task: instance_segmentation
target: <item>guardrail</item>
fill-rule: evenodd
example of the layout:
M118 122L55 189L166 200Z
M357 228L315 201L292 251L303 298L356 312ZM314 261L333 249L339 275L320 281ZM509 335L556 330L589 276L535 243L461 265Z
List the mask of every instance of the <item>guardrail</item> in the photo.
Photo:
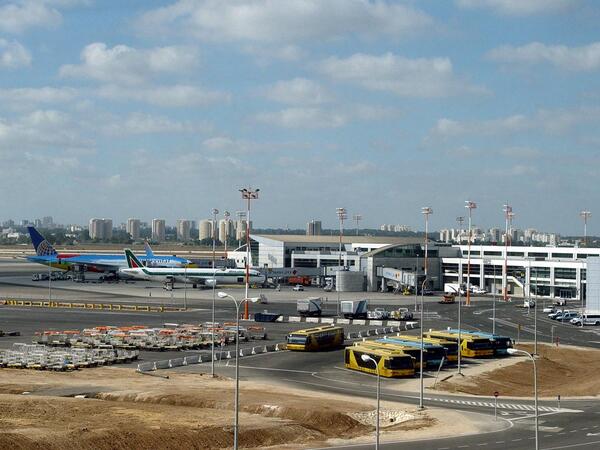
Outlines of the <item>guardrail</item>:
M15 300L11 299L0 300L0 305L5 306L31 307L38 308L56 308L79 309L93 310L112 311L117 311L154 312L174 312L187 311L183 308L170 307L159 305L155 306L151 305L123 304L103 303L69 302L59 301Z
M165 360L153 361L142 363L138 363L136 372L149 372L161 369L167 369L209 362L211 361L211 355L198 354ZM275 344L249 347L240 349L239 357L243 357L285 350L285 344L279 343ZM235 358L235 350L224 351L215 349L215 361Z

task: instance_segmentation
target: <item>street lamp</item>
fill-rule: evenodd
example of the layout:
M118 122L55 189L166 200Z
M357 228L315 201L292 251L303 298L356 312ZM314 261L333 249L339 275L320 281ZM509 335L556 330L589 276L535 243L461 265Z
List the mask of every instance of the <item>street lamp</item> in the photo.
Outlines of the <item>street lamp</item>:
M470 307L470 290L471 288L470 283L471 261L471 251L472 229L472 210L478 208L475 202L469 200L464 202L466 203L465 208L467 208L469 212L469 218L468 223L469 227L468 242L468 248L467 281L466 305Z
M251 200L257 200L260 189L244 188L239 190L242 195L242 199L247 200L246 221L246 257L245 294L245 298L248 298L249 282L250 278L249 273L251 261L250 260L250 206ZM249 314L248 307L248 302L245 303L244 319L248 319Z
M355 214L354 216L353 214L353 219L356 223L356 236L360 235L359 234L359 221L361 221L363 217L359 214Z
M214 377L215 375L214 371L215 367L215 348L214 344L215 312L215 303L216 281L215 249L216 243L217 226L216 217L218 213L219 215L219 210L215 208L212 211L213 216L212 227L212 238L213 236L212 251L213 284L212 295L212 313L211 336L211 376Z
M590 216L591 218L591 212L587 210L584 210L580 212L580 216L581 216L584 222L584 246L587 246L587 221Z
M422 207L422 213L425 218L425 256L424 267L425 277L421 286L420 323L420 339L421 343L420 354L420 387L419 408L423 409L423 353L424 339L423 335L424 323L424 291L428 278L428 221L429 215L433 214L433 209L430 207Z
M535 359L533 355L523 350L511 348L507 349L509 354L513 355L518 354L522 354L530 358L533 364L534 374L534 395L535 417L535 449L539 450L539 441L538 437L539 421L538 401L537 382L537 372Z
M503 298L505 302L508 301L508 271L507 267L508 255L509 231L509 220L511 216L512 212L512 207L507 202L502 209L505 214L505 235L504 239L505 247L504 257L504 261L503 280L502 278L503 286L502 284L503 292Z
M379 367L377 361L373 358L366 354L362 354L361 358L363 362L367 362L371 361L374 365L376 370L377 378L377 384L376 393L377 401L376 422L376 440L375 449L377 450L379 449L380 419L380 376Z
M234 302L236 309L236 347L235 368L235 407L234 430L234 450L238 449L239 416L239 335L240 307L242 303L246 304L249 302L255 303L259 301L261 297L249 298L245 298L239 302L232 296L224 292L218 292L218 297L222 299L229 298ZM213 330L214 328L214 322L213 324Z
M343 227L344 220L347 218L347 211L344 207L336 208L336 213L338 217L339 221L339 244L338 267L338 273L336 276L337 305L337 314L339 317L340 311L340 298L339 279L339 275L341 271L342 263L341 259L342 251Z

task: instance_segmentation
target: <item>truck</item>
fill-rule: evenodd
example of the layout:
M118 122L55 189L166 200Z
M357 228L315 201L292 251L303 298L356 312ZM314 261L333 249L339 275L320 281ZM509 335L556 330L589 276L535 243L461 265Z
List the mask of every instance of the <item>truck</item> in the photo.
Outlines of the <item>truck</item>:
M449 294L459 294L464 295L465 293L464 286L462 286L458 283L445 283L444 286L444 293Z
M297 312L302 316L321 316L322 312L322 298L318 297L309 297L309 298L297 300Z
M367 298L362 300L346 300L340 302L340 308L344 318L355 319L366 319L368 311L368 302Z
M311 277L309 276L290 276L288 279L288 283L291 285L298 285L309 286L312 284L311 281Z

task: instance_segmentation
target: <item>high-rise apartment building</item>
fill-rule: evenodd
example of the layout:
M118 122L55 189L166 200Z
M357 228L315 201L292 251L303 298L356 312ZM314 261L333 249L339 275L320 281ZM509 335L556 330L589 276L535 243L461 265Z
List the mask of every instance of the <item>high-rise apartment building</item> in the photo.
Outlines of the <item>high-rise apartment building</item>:
M156 219L156 218L152 220L152 240L157 242L161 242L165 241L165 230L166 226L165 223L165 219Z
M177 239L181 241L189 241L191 238L192 221L185 219L178 219L176 224L177 230Z
M322 233L322 222L319 220L311 220L311 221L307 223L306 234L306 235L310 236L314 236L321 235Z
M204 219L199 222L199 240L203 240L212 238L212 220L210 219Z
M113 223L112 219L102 218L92 218L89 222L89 234L91 239L108 240L112 238Z
M138 240L140 237L140 231L141 223L140 219L130 218L127 221L126 230L127 232L133 240Z

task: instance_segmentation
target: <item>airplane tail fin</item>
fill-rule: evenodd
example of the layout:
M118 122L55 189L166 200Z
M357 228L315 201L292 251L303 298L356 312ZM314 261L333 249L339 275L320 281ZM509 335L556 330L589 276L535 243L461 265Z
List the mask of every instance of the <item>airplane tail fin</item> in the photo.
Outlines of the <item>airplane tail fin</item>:
M124 249L125 253L127 262L129 268L141 268L144 266L130 249Z
M58 254L51 244L37 231L35 227L29 226L28 231L30 235L33 246L38 256L50 256Z
M145 240L144 243L145 250L146 252L146 256L150 258L155 256L153 251L147 240Z

